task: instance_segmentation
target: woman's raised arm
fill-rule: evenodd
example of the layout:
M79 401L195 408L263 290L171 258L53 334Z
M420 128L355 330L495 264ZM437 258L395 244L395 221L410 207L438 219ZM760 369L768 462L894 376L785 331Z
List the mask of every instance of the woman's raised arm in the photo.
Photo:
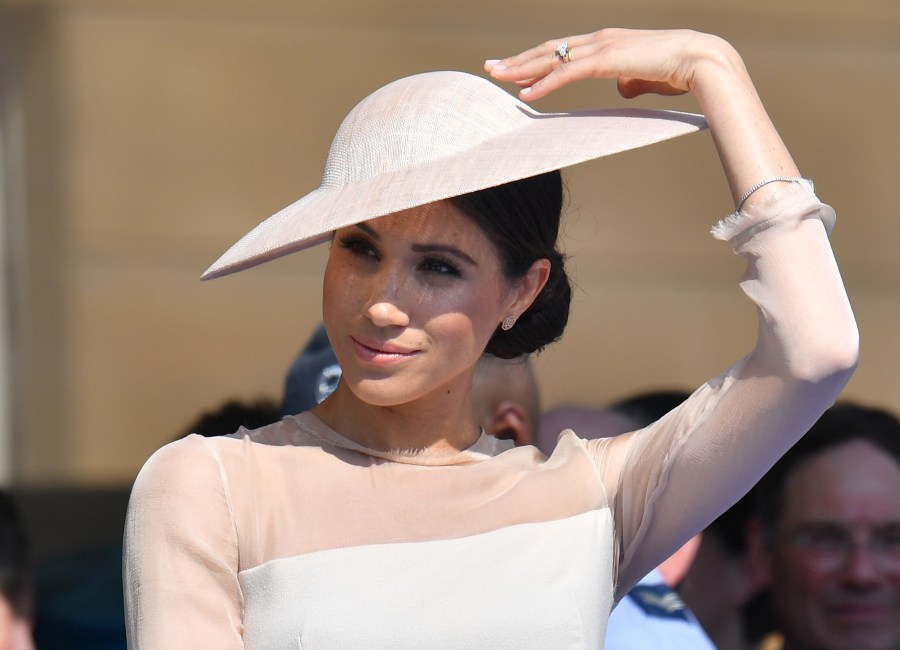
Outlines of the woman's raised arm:
M698 389L681 407L646 430L607 441L588 441L614 499L620 557L619 594L743 495L837 398L855 366L859 349L855 322L827 236L835 212L817 199L809 182L800 180L796 165L768 117L737 51L718 37L683 30L659 32L607 29L590 34L551 41L513 57L485 63L495 79L519 84L522 99L537 99L573 81L595 78L614 80L625 98L647 93L670 95L692 92L706 117L738 209L714 227L715 237L727 241L748 263L741 287L756 305L759 325L757 343L748 355Z
M666 95L693 94L706 118L736 205L735 216L717 225L713 234L728 241L750 264L743 288L759 306L762 323L760 342L749 365L755 371L785 374L808 380L835 372L844 374L854 366L858 354L856 328L826 235L833 222L833 210L814 201L793 228L782 224L792 235L751 237L760 224L779 214L795 195L805 193L815 199L766 112L738 52L720 37L688 30L634 30L613 28L549 41L514 56L485 62L485 67L496 80L518 84L523 100L538 99L572 82L588 79L615 80L622 97L630 98L647 93ZM757 261L764 252L770 261L762 266ZM819 226L801 224L815 216Z

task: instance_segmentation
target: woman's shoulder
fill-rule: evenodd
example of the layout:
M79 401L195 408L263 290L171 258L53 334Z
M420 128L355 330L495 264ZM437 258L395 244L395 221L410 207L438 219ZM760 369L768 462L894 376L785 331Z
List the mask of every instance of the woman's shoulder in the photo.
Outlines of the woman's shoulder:
M168 443L156 450L145 462L136 478L132 493L158 493L176 491L197 484L201 477L215 478L218 462L210 447L221 444L195 434Z
M227 477L235 478L249 465L270 462L272 453L278 454L287 449L304 447L318 448L321 442L304 427L299 426L300 417L288 417L256 429L247 429L242 427L232 434L217 436L203 436L193 433L168 443L153 453L143 466L138 477L139 482L152 478L159 481L198 481L202 478L219 481Z

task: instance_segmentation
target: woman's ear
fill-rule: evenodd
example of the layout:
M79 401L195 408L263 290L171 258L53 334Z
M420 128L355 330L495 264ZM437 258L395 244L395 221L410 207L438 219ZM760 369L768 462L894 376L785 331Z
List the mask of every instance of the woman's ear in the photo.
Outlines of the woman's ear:
M517 281L513 294L513 301L507 311L517 318L529 308L544 287L549 277L551 265L549 259L543 258L534 261L524 276Z

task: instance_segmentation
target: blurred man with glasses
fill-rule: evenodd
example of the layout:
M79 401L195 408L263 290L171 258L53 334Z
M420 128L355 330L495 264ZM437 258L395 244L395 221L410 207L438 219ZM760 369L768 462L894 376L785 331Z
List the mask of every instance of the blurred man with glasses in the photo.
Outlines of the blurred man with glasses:
M783 640L781 650L900 650L900 421L887 411L843 403L829 409L802 440L778 462L756 488L758 519L750 530L750 541L757 563L768 579L775 622Z

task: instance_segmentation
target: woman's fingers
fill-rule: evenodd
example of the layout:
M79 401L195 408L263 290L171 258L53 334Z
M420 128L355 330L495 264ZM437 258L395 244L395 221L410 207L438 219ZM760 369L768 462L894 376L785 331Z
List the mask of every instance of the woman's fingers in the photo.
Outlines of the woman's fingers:
M538 99L571 82L594 75L595 70L588 56L592 49L587 45L579 45L586 37L580 36L549 41L537 47L510 58L485 62L485 68L496 80L513 83L521 88L520 96L524 99ZM569 55L565 58L561 52Z
M514 83L523 89L519 95L524 99L535 99L542 97L571 82L587 78L606 78L618 80L620 91L626 98L648 93L657 93L667 95L681 94L689 90L690 71L697 49L694 40L698 37L697 33L684 30L655 31L615 29L605 29L593 33L551 40L509 58L486 62L485 68L496 80ZM566 48L558 49L562 43Z
M583 46L591 35L582 35L551 40L514 56L498 60L485 61L485 70L499 80L513 83L524 88L530 88L564 68L570 67L579 57L584 55ZM561 55L568 51L568 61ZM563 84L553 84L557 87Z
M566 44L570 51L589 41L591 34L552 39L519 54L496 61L488 62L499 64L500 69L508 73L528 75L528 71L548 71L556 64L561 62L556 50L561 44ZM539 72L532 72L531 76L537 76Z

